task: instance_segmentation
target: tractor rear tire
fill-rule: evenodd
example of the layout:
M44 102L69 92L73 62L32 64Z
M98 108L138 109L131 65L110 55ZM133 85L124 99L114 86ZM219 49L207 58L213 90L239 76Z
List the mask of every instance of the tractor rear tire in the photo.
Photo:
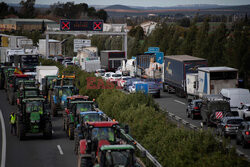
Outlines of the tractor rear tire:
M69 124L68 133L69 139L72 140L74 139L74 124Z
M57 115L56 109L56 106L54 102L52 102L51 106L53 118L54 117Z
M19 121L18 120L17 131L18 137L20 141L23 140L24 140L25 136L25 129L24 124Z
M80 167L93 167L93 165L90 158L81 158L81 162Z
M44 127L43 135L45 137L43 138L50 139L52 138L52 125L50 121L46 121Z

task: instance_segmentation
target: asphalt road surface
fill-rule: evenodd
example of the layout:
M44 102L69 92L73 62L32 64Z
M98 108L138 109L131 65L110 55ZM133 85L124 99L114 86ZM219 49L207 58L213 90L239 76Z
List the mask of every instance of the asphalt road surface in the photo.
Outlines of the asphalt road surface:
M6 149L7 147L6 158L6 167L62 167L77 166L77 158L73 150L74 143L67 138L66 134L63 130L63 122L61 117L57 117L52 119L53 133L53 138L49 140L43 139L41 134L33 135L29 135L25 141L19 141L17 137L10 134L10 129L9 120L10 113L17 110L17 106L11 106L8 102L6 98L6 94L3 89L0 92L0 108L2 111L5 123L6 129L6 134L7 142ZM0 143L2 151L2 137Z
M161 98L155 98L155 100L163 110L168 111L178 116L191 124L196 125L194 126L200 127L201 120L197 118L198 119L192 120L191 118L187 118L186 114L186 110L187 102L185 98L180 98L175 95L176 94L171 94L163 92L161 92ZM235 146L239 151L249 156L250 156L250 148L245 149L244 150L240 144L240 146L236 145L235 137L232 137L231 140L231 145ZM214 130L216 129L212 127L213 131Z

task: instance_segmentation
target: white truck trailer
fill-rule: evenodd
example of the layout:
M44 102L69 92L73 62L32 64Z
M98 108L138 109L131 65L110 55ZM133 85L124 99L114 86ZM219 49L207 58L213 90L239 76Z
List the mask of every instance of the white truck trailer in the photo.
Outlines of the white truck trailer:
M52 75L58 75L59 70L58 67L54 66L36 66L36 70L37 74L36 77L36 81L40 84L39 89L42 90L42 80L45 76Z
M237 88L238 84L238 70L233 68L227 67L199 67L198 70L198 74L188 74L186 75L186 79L187 95L188 99L199 98L203 97L205 95L216 94L220 94L220 91L224 88Z

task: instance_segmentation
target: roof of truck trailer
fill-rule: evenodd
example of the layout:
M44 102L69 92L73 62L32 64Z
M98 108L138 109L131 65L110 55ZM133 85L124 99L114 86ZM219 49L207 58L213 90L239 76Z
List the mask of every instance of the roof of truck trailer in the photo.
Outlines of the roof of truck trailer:
M234 68L223 66L219 67L198 67L199 72L200 71L211 72L215 72L230 71L237 71L239 70Z
M201 58L188 55L172 55L168 56L164 56L170 59L176 60L184 62L185 61L191 61L204 60L205 62L206 59Z

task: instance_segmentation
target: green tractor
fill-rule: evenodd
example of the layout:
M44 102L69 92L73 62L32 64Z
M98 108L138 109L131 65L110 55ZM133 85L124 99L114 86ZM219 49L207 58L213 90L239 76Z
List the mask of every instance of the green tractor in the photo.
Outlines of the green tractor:
M50 100L51 108L53 117L54 116L56 116L58 112L56 111L60 110L64 110L67 104L67 97L70 96L74 95L78 93L78 90L73 86L56 86L53 88L53 92L51 93Z
M8 77L7 92L8 99L10 104L12 105L16 102L17 96L17 92L20 85L19 86L20 82L20 81L24 80L28 80L32 79L30 77L32 76L21 74L14 74Z
M6 67L3 69L4 75L4 88L6 92L7 90L8 82L8 78L14 74L15 68L16 67Z
M52 126L50 113L47 106L44 102L45 102L45 99L40 97L35 97L37 98L27 98L22 100L21 105L17 114L17 135L19 139L19 140L23 140L28 133L33 133L31 134L38 133L42 133L44 138L48 139L52 138Z
M40 96L40 91L38 87L32 87L27 86L19 88L19 90L17 94L17 104L19 108L21 104L20 101L21 103L23 99L38 97Z
M49 75L45 76L42 80L42 92L44 96L48 97L48 101L50 101L50 96L53 89L53 80L56 80L57 79L57 75Z

